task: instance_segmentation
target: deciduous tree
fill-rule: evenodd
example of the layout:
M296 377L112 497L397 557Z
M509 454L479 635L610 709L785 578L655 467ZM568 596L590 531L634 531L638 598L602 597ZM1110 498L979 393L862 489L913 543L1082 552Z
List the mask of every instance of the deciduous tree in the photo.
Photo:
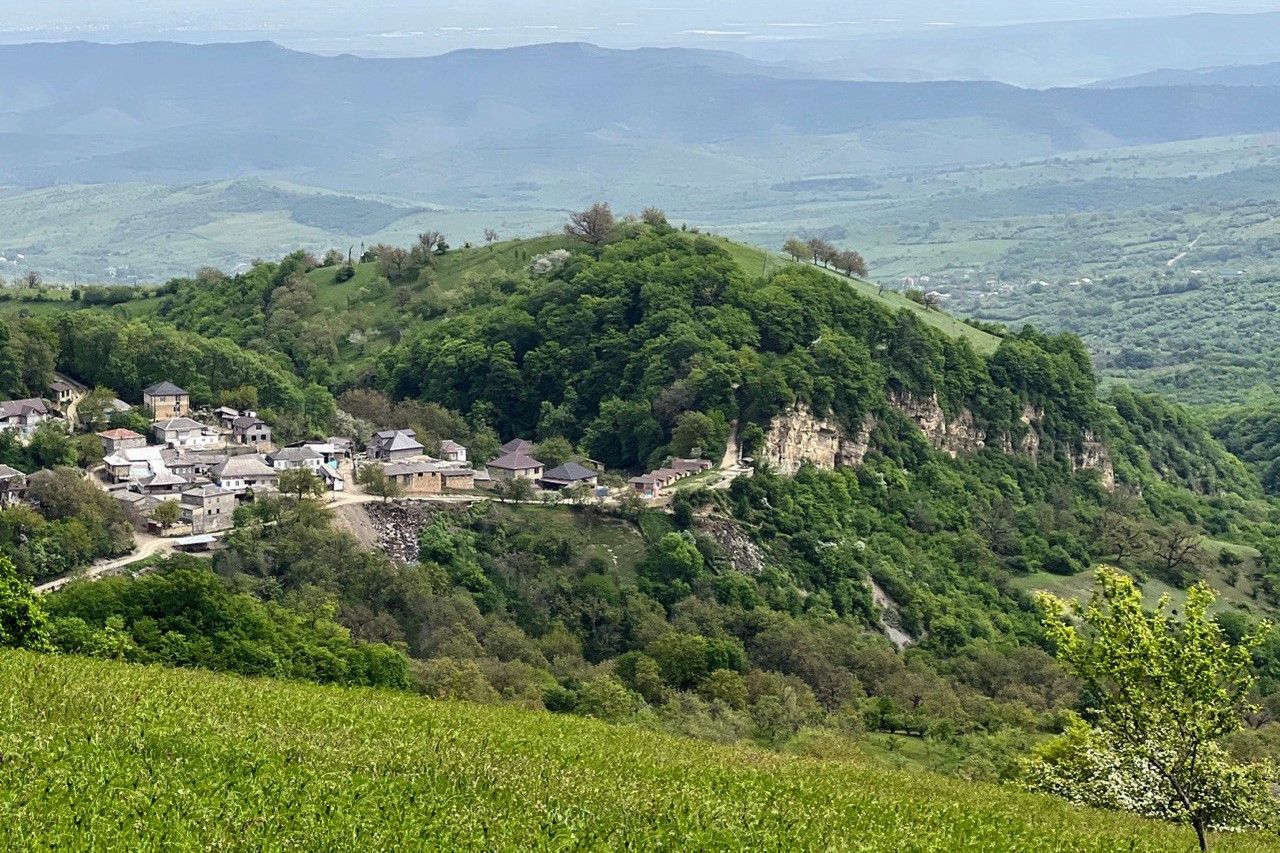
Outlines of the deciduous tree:
M569 222L565 227L565 233L569 236L580 240L598 249L611 235L615 226L615 218L609 203L596 203L585 210L572 213Z
M1089 603L1069 605L1045 593L1038 600L1047 634L1065 668L1083 682L1090 706L1085 713L1091 723L1041 751L1032 766L1031 784L1083 803L1111 808L1124 807L1152 816L1185 821L1195 829L1201 850L1207 849L1209 829L1257 827L1274 821L1278 805L1268 788L1270 769L1234 764L1220 744L1221 738L1240 729L1242 715L1250 709L1251 652L1269 625L1232 646L1224 641L1219 625L1207 614L1215 596L1201 583L1189 590L1182 620L1175 619L1166 596L1152 614L1144 610L1141 591L1127 575L1105 566L1097 570L1095 591Z

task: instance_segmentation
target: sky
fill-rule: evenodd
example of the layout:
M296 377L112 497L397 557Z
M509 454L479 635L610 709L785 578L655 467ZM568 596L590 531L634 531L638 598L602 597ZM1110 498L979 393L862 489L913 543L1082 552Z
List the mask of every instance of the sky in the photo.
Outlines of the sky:
M1198 12L1242 13L1280 10L1280 0L949 0L792 0L783 4L773 0L499 0L479 2L460 0L55 0L0 0L0 42L78 39L113 42L158 39L199 42L225 40L268 39L298 49L327 53L351 52L369 55L426 55L464 47L501 47L545 41L587 41L616 48L652 45L733 47L740 43L815 37L853 37L861 34L1069 19L1165 15Z

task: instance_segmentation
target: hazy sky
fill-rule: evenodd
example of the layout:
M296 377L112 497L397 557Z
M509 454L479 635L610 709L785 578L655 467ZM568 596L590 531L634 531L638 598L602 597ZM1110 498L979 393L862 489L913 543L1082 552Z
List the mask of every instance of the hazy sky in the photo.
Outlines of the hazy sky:
M1044 20L1215 12L1280 11L1280 0L951 0L793 0L781 3L774 0L489 0L485 3L454 0L367 0L358 3L329 0L0 0L0 40L7 42L74 38L107 41L162 39L198 41L264 38L305 50L400 54L436 53L461 47L497 47L544 41L584 40L610 46L669 45L732 47L740 42L807 37L814 33L838 37L865 33Z

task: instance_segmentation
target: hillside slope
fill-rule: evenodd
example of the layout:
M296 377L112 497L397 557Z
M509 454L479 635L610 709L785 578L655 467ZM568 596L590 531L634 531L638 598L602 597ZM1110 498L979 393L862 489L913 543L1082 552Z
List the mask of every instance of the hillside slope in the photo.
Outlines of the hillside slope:
M645 732L509 709L436 702L370 691L350 691L7 651L0 656L0 837L9 849L91 844L101 848L412 848L423 844L452 849L672 849L931 849L1134 851L1192 850L1191 831L1122 816L1075 809L1059 801L933 777L899 774L859 762L825 761L704 745ZM1264 843L1247 835L1221 839L1218 851L1264 850Z

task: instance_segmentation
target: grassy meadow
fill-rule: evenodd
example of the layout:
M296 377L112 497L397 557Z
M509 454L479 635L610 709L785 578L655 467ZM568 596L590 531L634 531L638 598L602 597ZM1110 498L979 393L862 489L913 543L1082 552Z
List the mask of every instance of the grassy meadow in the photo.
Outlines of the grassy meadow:
M943 777L885 769L865 759L802 757L688 741L645 731L512 708L429 701L408 695L339 689L12 651L0 654L0 843L5 849L443 849L460 850L611 849L1107 851L1191 851L1196 845L1190 830L1122 815L1078 809L1061 801ZM1220 838L1214 848L1225 853L1275 849L1261 838L1244 835Z

